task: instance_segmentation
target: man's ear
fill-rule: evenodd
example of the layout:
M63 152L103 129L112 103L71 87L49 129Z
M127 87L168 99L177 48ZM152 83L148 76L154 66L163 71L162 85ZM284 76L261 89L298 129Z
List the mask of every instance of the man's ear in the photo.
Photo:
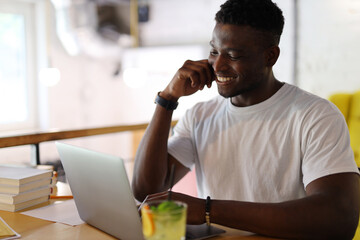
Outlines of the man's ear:
M280 48L277 46L275 45L270 47L265 51L266 57L266 62L268 67L272 67L276 62L279 56L280 52Z

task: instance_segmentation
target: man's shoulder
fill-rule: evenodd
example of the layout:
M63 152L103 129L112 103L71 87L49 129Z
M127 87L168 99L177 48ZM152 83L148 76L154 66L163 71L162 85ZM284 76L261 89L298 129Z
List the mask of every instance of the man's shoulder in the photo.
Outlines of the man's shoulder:
M292 95L294 98L294 102L295 104L311 106L327 106L332 108L334 106L333 105L330 101L315 94L309 92L296 86L289 84L287 84L287 87L292 91Z
M289 85L292 89L293 93L293 100L292 109L295 110L303 112L306 115L310 114L311 115L316 115L319 117L325 114L326 115L337 115L341 116L341 113L335 105L328 100L309 92L298 87L297 86Z

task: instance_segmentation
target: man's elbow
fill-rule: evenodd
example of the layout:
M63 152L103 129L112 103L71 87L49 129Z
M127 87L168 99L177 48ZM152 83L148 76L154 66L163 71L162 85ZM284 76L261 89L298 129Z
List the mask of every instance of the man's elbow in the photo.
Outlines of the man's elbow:
M139 187L140 186L136 183L137 182L133 180L131 186L133 194L136 200L140 201L141 202L146 198L147 194L143 191L141 191L145 188Z
M345 226L346 225L347 226L346 231L347 229L346 234L349 234L349 239L353 239L353 238L358 227L359 222L360 210L360 192L358 191L357 190L353 197L349 196L346 200L344 198L342 202L342 206L344 217L344 221L343 225ZM359 187L355 188L358 189L358 188Z
M150 182L146 182L138 183L138 182L133 180L132 183L132 189L135 199L141 202L145 199L148 195L164 191L163 189L160 189L156 186L158 185L151 184Z
M354 236L359 222L359 206L353 206L348 203L347 202L347 206L339 207L339 210L338 221L335 221L336 223L332 228L333 233L331 239L353 239Z
M350 240L353 239L354 236L357 228L357 221L356 224L350 223L346 225L347 224L342 224L334 227L336 228L331 231L328 231L333 233L329 234L327 234L329 235L325 238L337 240L338 239Z
M358 209L354 210L352 207L350 211L347 211L347 217L344 217L345 219L343 223L342 222L342 227L343 231L340 232L343 234L344 238L341 239L353 239L354 236L358 226L359 220L359 211Z

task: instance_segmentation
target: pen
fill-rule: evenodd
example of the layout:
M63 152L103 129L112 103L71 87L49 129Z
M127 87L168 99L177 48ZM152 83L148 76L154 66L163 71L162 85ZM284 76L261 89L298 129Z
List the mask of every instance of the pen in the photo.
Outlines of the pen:
M50 199L71 199L74 197L72 195L62 196L54 196L50 195Z

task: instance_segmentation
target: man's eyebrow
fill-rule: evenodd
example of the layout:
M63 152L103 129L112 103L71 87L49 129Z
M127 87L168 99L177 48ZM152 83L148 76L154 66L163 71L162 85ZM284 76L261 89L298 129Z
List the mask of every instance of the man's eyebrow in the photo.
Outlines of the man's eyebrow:
M224 50L227 52L233 52L244 53L242 54L246 53L246 49L244 48L238 49L240 48L225 48ZM215 45L213 41L210 41L209 43L211 47L215 48Z
M244 49L240 49L230 48L226 48L226 51L229 52L235 52L242 53L246 53L246 50Z

